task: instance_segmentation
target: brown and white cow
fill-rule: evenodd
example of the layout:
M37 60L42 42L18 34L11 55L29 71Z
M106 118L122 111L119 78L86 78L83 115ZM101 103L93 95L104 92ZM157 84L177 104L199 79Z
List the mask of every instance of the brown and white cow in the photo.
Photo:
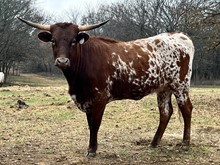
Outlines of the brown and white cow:
M156 147L159 143L166 128L173 111L171 100L171 95L174 94L183 117L184 121L184 129L182 145L188 148L190 144L190 136L192 105L189 96L189 91L192 68L192 64L194 53L194 47L190 38L182 33L164 33L153 37L126 42L117 41L99 37L91 37L82 31L90 30L99 27L107 22L95 25L83 26L75 25L71 23L59 23L52 25L43 25L27 21L20 18L20 20L33 27L47 31L40 32L38 36L40 40L52 43L53 53L55 60L55 65L61 69L67 80L69 85L69 93L79 109L86 113L90 132L90 138L88 150L88 156L94 156L97 149L97 134L99 129L106 104L114 100L125 99L133 99L138 100L151 93L156 92L160 114L160 122L158 128L150 146Z

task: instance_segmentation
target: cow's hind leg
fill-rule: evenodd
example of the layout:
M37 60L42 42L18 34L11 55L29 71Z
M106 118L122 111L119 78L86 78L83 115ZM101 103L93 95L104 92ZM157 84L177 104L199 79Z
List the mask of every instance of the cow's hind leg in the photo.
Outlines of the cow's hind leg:
M184 123L184 127L183 140L181 144L181 145L183 148L184 149L188 149L190 144L191 125L191 121L192 111L193 107L189 97L189 95L188 91L183 92L177 91L179 92L175 92L174 94L176 98L178 106L180 110L183 117Z
M157 98L158 104L160 115L160 120L158 128L152 141L151 144L152 147L156 147L159 143L167 126L168 123L173 112L173 106L172 108L171 97L172 93L169 89L168 91L164 91L160 92L157 93Z

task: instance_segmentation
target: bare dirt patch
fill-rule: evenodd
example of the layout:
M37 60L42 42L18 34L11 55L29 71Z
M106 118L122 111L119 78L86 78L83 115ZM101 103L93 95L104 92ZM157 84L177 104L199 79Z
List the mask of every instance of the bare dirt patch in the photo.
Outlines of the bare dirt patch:
M155 95L150 95L139 101L128 100L112 102L107 106L99 133L99 146L96 158L89 159L85 157L89 135L85 114L79 111L70 100L67 94L67 86L65 84L60 86L44 87L17 86L0 88L0 165L59 165L98 164L159 164L175 165L192 164L197 165L216 164L220 164L220 127L219 123L220 117L220 88L192 88L191 96L194 107L192 123L192 144L189 151L183 151L175 145L182 140L183 125L179 118L177 107L173 115L159 147L154 149L150 148L149 146L157 127L159 117L157 108ZM17 100L22 98L29 106L28 108L19 109L17 106Z

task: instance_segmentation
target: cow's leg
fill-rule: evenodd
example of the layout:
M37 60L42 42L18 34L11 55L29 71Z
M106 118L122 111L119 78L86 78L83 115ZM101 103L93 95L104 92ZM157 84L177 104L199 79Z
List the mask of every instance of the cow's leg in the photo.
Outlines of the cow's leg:
M96 155L97 145L98 147L97 139L98 131L102 120L103 112L104 114L105 104L100 105L102 104L95 104L89 113L86 114L90 132L90 137L88 150L87 157L93 157Z
M156 147L159 143L167 126L168 123L173 112L173 106L172 108L171 98L172 92L170 91L162 91L157 93L157 98L158 104L160 115L160 120L159 125L152 142L151 141L151 145L152 147Z
M175 95L177 102L179 108L183 117L184 123L184 127L183 140L181 145L184 149L188 149L190 144L190 140L191 126L191 121L192 111L193 107L189 97L188 92L184 92L180 93L181 92L176 92Z

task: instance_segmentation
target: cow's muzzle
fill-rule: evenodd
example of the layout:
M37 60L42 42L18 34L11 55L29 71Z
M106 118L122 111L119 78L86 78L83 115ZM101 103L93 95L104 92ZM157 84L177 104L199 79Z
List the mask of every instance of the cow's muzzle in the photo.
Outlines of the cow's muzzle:
M70 60L68 58L62 57L60 57L56 59L55 62L55 66L59 67L61 69L65 69L69 67L70 67Z

